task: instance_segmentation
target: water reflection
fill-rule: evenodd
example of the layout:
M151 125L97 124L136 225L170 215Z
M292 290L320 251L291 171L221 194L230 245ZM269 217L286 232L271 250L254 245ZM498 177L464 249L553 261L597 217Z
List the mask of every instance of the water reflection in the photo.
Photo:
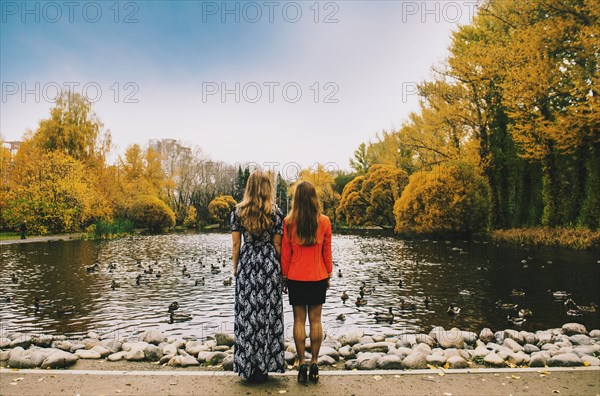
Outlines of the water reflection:
M600 254L596 252L579 252L550 248L518 248L482 243L434 241L404 241L389 237L335 235L334 240L334 276L323 313L326 331L331 334L352 328L389 333L427 331L434 325L451 326L477 331L486 326L495 330L509 327L506 317L518 313L499 308L495 302L514 304L533 313L521 327L528 330L557 327L568 321L578 321L592 328L600 327L599 312L575 318L568 316L563 301L555 299L549 291L564 290L580 305L589 305L593 301L600 302ZM132 237L111 241L66 241L0 246L0 278L1 324L3 329L65 334L83 334L90 330L121 336L134 335L148 327L158 328L172 335L186 337L202 337L218 331L233 332L234 285L223 285L231 275L229 234L199 234ZM193 316L191 321L169 323L168 307L174 300L179 302L179 312ZM394 317L392 321L376 320L375 313L387 313L391 306ZM286 300L285 318L291 336L292 313ZM460 308L460 314L451 317L446 312L451 303ZM365 306L355 305L363 282ZM36 311L33 300L40 299L40 310ZM96 263L100 264L97 271L86 271ZM344 304L341 297L345 290L349 298ZM19 278L16 284L11 279L13 272ZM13 297L10 303L3 302L6 296ZM524 291L523 297L512 290ZM139 285L135 281L141 273ZM119 287L111 287L114 280ZM205 284L198 282L204 276Z

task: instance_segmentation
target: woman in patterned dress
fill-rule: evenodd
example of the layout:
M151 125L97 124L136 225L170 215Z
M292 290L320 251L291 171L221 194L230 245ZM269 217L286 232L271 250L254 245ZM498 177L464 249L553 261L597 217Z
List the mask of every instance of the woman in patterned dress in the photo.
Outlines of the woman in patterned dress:
M235 339L234 362L234 371L251 382L265 382L268 372L285 372L284 349L284 337L281 269L279 260L283 230L283 214L274 203L273 185L269 174L258 170L251 174L247 182L244 197L231 214L231 227L233 243L233 270L236 283L234 331Z

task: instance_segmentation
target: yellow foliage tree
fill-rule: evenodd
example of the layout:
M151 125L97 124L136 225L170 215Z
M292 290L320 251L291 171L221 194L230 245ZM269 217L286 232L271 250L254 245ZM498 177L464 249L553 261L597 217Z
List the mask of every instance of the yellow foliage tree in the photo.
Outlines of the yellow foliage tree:
M452 166L436 167L431 171L418 172L410 176L410 180L399 199L395 203L394 211L396 218L396 231L403 233L413 233L431 235L455 236L462 235L469 236L475 234L487 232L490 224L490 198L489 187L485 178L478 174L472 166L463 164L457 164Z
M59 151L44 152L36 148L30 147L20 152L15 162L14 174L18 176L18 182L13 185L8 195L4 217L12 228L16 227L23 221L27 221L30 232L37 234L44 234L48 232L75 232L96 219L102 219L110 216L110 210L105 200L96 194L97 177L88 171L81 162Z
M183 223L184 226L190 229L194 229L197 228L198 224L197 212L196 208L192 205L190 205L187 211L187 215Z
M173 227L175 224L175 215L168 205L158 198L154 196L139 196L127 211L128 218L132 220L137 227L146 228L155 233L159 233L166 229Z
M370 167L365 175L356 177L344 187L337 213L340 218L345 218L349 226L378 226L384 228L394 228L395 220L393 209L395 201L399 198L408 181L407 172L389 165L377 164Z
M229 195L221 195L216 197L209 203L208 208L209 214L212 220L216 222L222 226L227 226L229 223L231 213L237 203L233 197Z

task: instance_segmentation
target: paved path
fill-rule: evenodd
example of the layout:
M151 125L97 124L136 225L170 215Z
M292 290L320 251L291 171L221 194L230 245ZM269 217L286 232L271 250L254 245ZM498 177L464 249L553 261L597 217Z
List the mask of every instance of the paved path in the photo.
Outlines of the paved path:
M80 239L83 234L81 233L77 233L73 234L65 234L49 236L36 236L28 237L25 239L20 239L19 237L12 239L0 240L0 245L17 244L39 242L44 242L64 240Z
M267 383L259 385L248 384L231 372L181 371L170 370L150 371L68 370L20 370L0 369L0 395L206 395L256 395L260 394L283 395L434 395L446 396L457 395L600 395L600 367L573 369L501 369L453 370L375 371L328 371L322 373L319 384L301 385L297 383L294 372L271 376Z

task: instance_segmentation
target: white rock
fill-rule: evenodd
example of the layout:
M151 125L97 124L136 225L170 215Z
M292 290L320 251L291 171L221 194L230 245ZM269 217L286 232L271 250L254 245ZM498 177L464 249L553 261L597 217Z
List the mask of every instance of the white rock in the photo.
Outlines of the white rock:
M463 358L459 356L453 356L449 358L448 359L446 363L448 364L449 368L456 369L468 368L469 366L467 361Z
M342 335L338 337L338 341L343 345L341 346L349 345L353 345L358 343L361 337L365 334L361 331L352 331L352 332L345 334Z
M141 361L145 359L145 356L144 351L145 350L136 348L137 349L132 349L128 351L124 352L123 356L125 360L130 361Z
M402 362L404 366L409 369L422 369L427 368L427 364L426 357L424 354L418 352L414 352L404 358Z
M400 356L394 355L385 355L387 356L382 356L377 362L377 367L380 369L402 369L403 367L402 359Z
M567 335L583 334L587 334L587 331L584 325L577 323L567 323L562 326L562 332Z
M336 361L331 356L327 355L320 355L317 362L318 366L330 366L334 364L335 364Z
M514 352L519 352L524 350L524 348L517 342L513 339L509 338L506 338L503 343L503 347L504 346L510 349Z
M353 359L357 356L356 355L350 345L345 345L347 346L344 346L338 350L339 355L343 357L343 358L347 360Z
M365 353L360 353L357 358L357 368L360 370L374 370L377 366L377 361L382 357L382 353L373 353L367 352Z
M495 341L495 337L494 334L491 329L487 328L485 328L481 330L479 337L479 339L485 343Z
M487 365L496 367L500 367L505 366L504 358L503 360L498 354L494 353L488 353L484 358L484 363Z
M332 357L335 361L339 361L340 356L339 352L334 349L331 347L326 346L322 346L320 349L319 353L319 357L326 355Z
M230 347L234 345L234 338L233 334L223 333L216 333L215 336L217 346L225 345Z
M98 352L100 354L101 358L104 358L110 355L111 353L111 351L104 347L100 345L94 346L91 350Z
M585 355L581 357L581 359L584 364L584 365L593 366L600 366L600 359L597 358L597 357L586 355Z
M438 353L433 353L433 354L426 356L426 360L427 364L429 364L442 367L446 362L447 358Z
M230 354L224 358L222 362L222 366L224 371L233 371L233 367L234 359L233 354Z
M440 332L437 335L437 341L440 346L445 349L449 348L453 348L462 349L464 346L464 341L463 336L461 331L457 329L451 329L453 330Z
M55 369L59 369L68 367L76 363L78 359L76 355L63 351L56 351L45 358L41 365L42 370L48 368Z
M120 351L120 352L113 353L108 356L107 359L109 361L113 362L122 360L125 352Z
M548 360L547 364L551 367L568 367L579 366L583 365L583 361L574 353L566 353L564 354L559 354L554 356Z
M75 351L75 355L80 359L99 359L102 357L100 353L94 350L78 349L80 350Z

